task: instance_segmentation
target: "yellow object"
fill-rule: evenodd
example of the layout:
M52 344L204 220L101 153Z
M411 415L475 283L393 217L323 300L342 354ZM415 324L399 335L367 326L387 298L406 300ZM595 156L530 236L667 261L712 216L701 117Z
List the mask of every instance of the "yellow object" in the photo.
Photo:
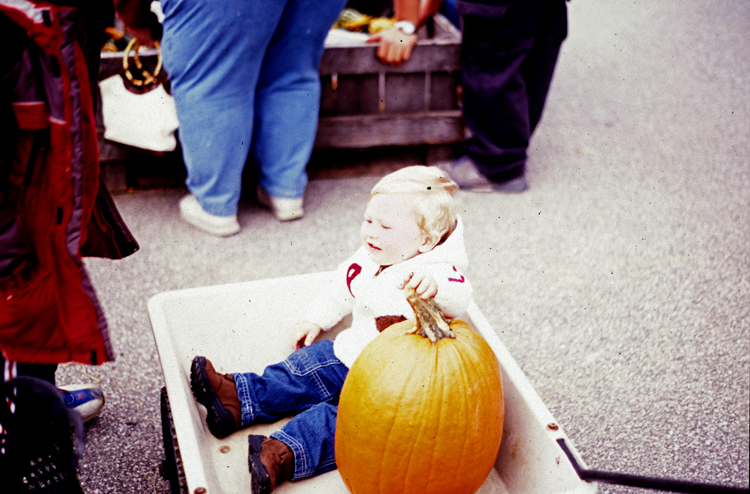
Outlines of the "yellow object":
M162 59L159 41L155 41L154 44L157 49L157 65L153 74L144 68L139 56L138 51L139 45L134 37L128 44L124 52L123 61L123 73L126 79L132 84L137 87L146 86L157 83L157 78L160 72L162 65ZM133 49L135 66L141 73L142 78L138 78L134 77L129 67L129 53Z
M395 18L378 17L374 17L361 13L354 9L348 8L343 10L333 28L343 29L354 32L359 32L366 31L370 34L372 34L391 28L396 21Z
M348 373L339 402L335 443L336 461L343 481L353 494L473 494L483 483L492 470L501 440L504 411L500 370L496 356L485 340L464 321L453 320L448 327L435 305L428 307L414 307L417 318L392 325L365 348ZM409 304L430 304L416 297L410 297Z
M395 24L396 20L395 18L378 17L371 20L368 25L368 33L373 34L391 28Z
M337 27L351 31L360 31L367 26L372 17L361 13L353 9L347 8L342 11L337 22Z

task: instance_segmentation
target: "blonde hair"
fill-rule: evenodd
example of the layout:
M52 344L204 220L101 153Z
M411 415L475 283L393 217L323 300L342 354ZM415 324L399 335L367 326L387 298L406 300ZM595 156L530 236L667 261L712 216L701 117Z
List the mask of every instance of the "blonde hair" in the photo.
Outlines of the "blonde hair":
M368 201L378 194L402 194L415 196L415 218L419 227L429 238L438 243L446 239L455 230L458 212L458 204L455 197L458 187L445 172L436 167L421 166L417 165L403 168L384 177L375 185L370 194Z

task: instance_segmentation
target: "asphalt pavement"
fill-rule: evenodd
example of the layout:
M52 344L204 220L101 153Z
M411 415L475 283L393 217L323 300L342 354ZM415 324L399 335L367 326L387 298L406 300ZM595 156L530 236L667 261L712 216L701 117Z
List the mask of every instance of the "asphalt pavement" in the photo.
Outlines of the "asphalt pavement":
M743 486L749 483L750 361L750 3L725 0L709 2L631 2L575 0L569 4L569 34L562 51L544 117L533 139L528 166L529 191L517 195L461 193L475 301L591 468ZM387 163L343 176L320 174L307 187L305 219L281 224L249 196L240 205L241 233L225 240L208 236L181 222L176 205L185 189L139 190L115 196L116 203L142 247L136 255L118 262L93 259L85 261L109 321L117 362L98 367L67 365L58 370L58 383L91 382L100 383L108 400L102 414L87 426L87 442L79 473L86 493L167 493L158 471L163 457L159 397L163 379L146 308L147 299L163 291L330 270L358 247L358 228L368 191L387 168ZM640 492L631 488L600 486L600 492Z

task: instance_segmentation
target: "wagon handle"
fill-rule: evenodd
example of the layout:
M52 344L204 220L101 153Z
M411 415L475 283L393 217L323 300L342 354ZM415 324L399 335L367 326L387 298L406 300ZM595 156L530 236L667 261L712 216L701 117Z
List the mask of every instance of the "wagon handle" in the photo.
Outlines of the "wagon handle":
M750 489L732 486L700 483L674 479L643 476L612 472L607 472L583 468L579 464L563 439L557 439L557 442L569 460L580 479L588 482L592 481L611 484L630 486L640 488L655 489L675 492L709 494L749 493Z

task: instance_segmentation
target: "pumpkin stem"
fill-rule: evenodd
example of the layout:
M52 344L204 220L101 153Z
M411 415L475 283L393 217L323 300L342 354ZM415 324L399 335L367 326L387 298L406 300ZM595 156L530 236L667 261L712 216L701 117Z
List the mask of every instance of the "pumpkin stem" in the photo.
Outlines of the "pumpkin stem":
M414 312L416 317L416 323L414 328L406 333L415 333L430 340L434 344L441 339L446 338L455 338L456 336L451 330L447 321L435 302L433 298L425 300L418 296L413 288L407 287L404 289L407 300Z

